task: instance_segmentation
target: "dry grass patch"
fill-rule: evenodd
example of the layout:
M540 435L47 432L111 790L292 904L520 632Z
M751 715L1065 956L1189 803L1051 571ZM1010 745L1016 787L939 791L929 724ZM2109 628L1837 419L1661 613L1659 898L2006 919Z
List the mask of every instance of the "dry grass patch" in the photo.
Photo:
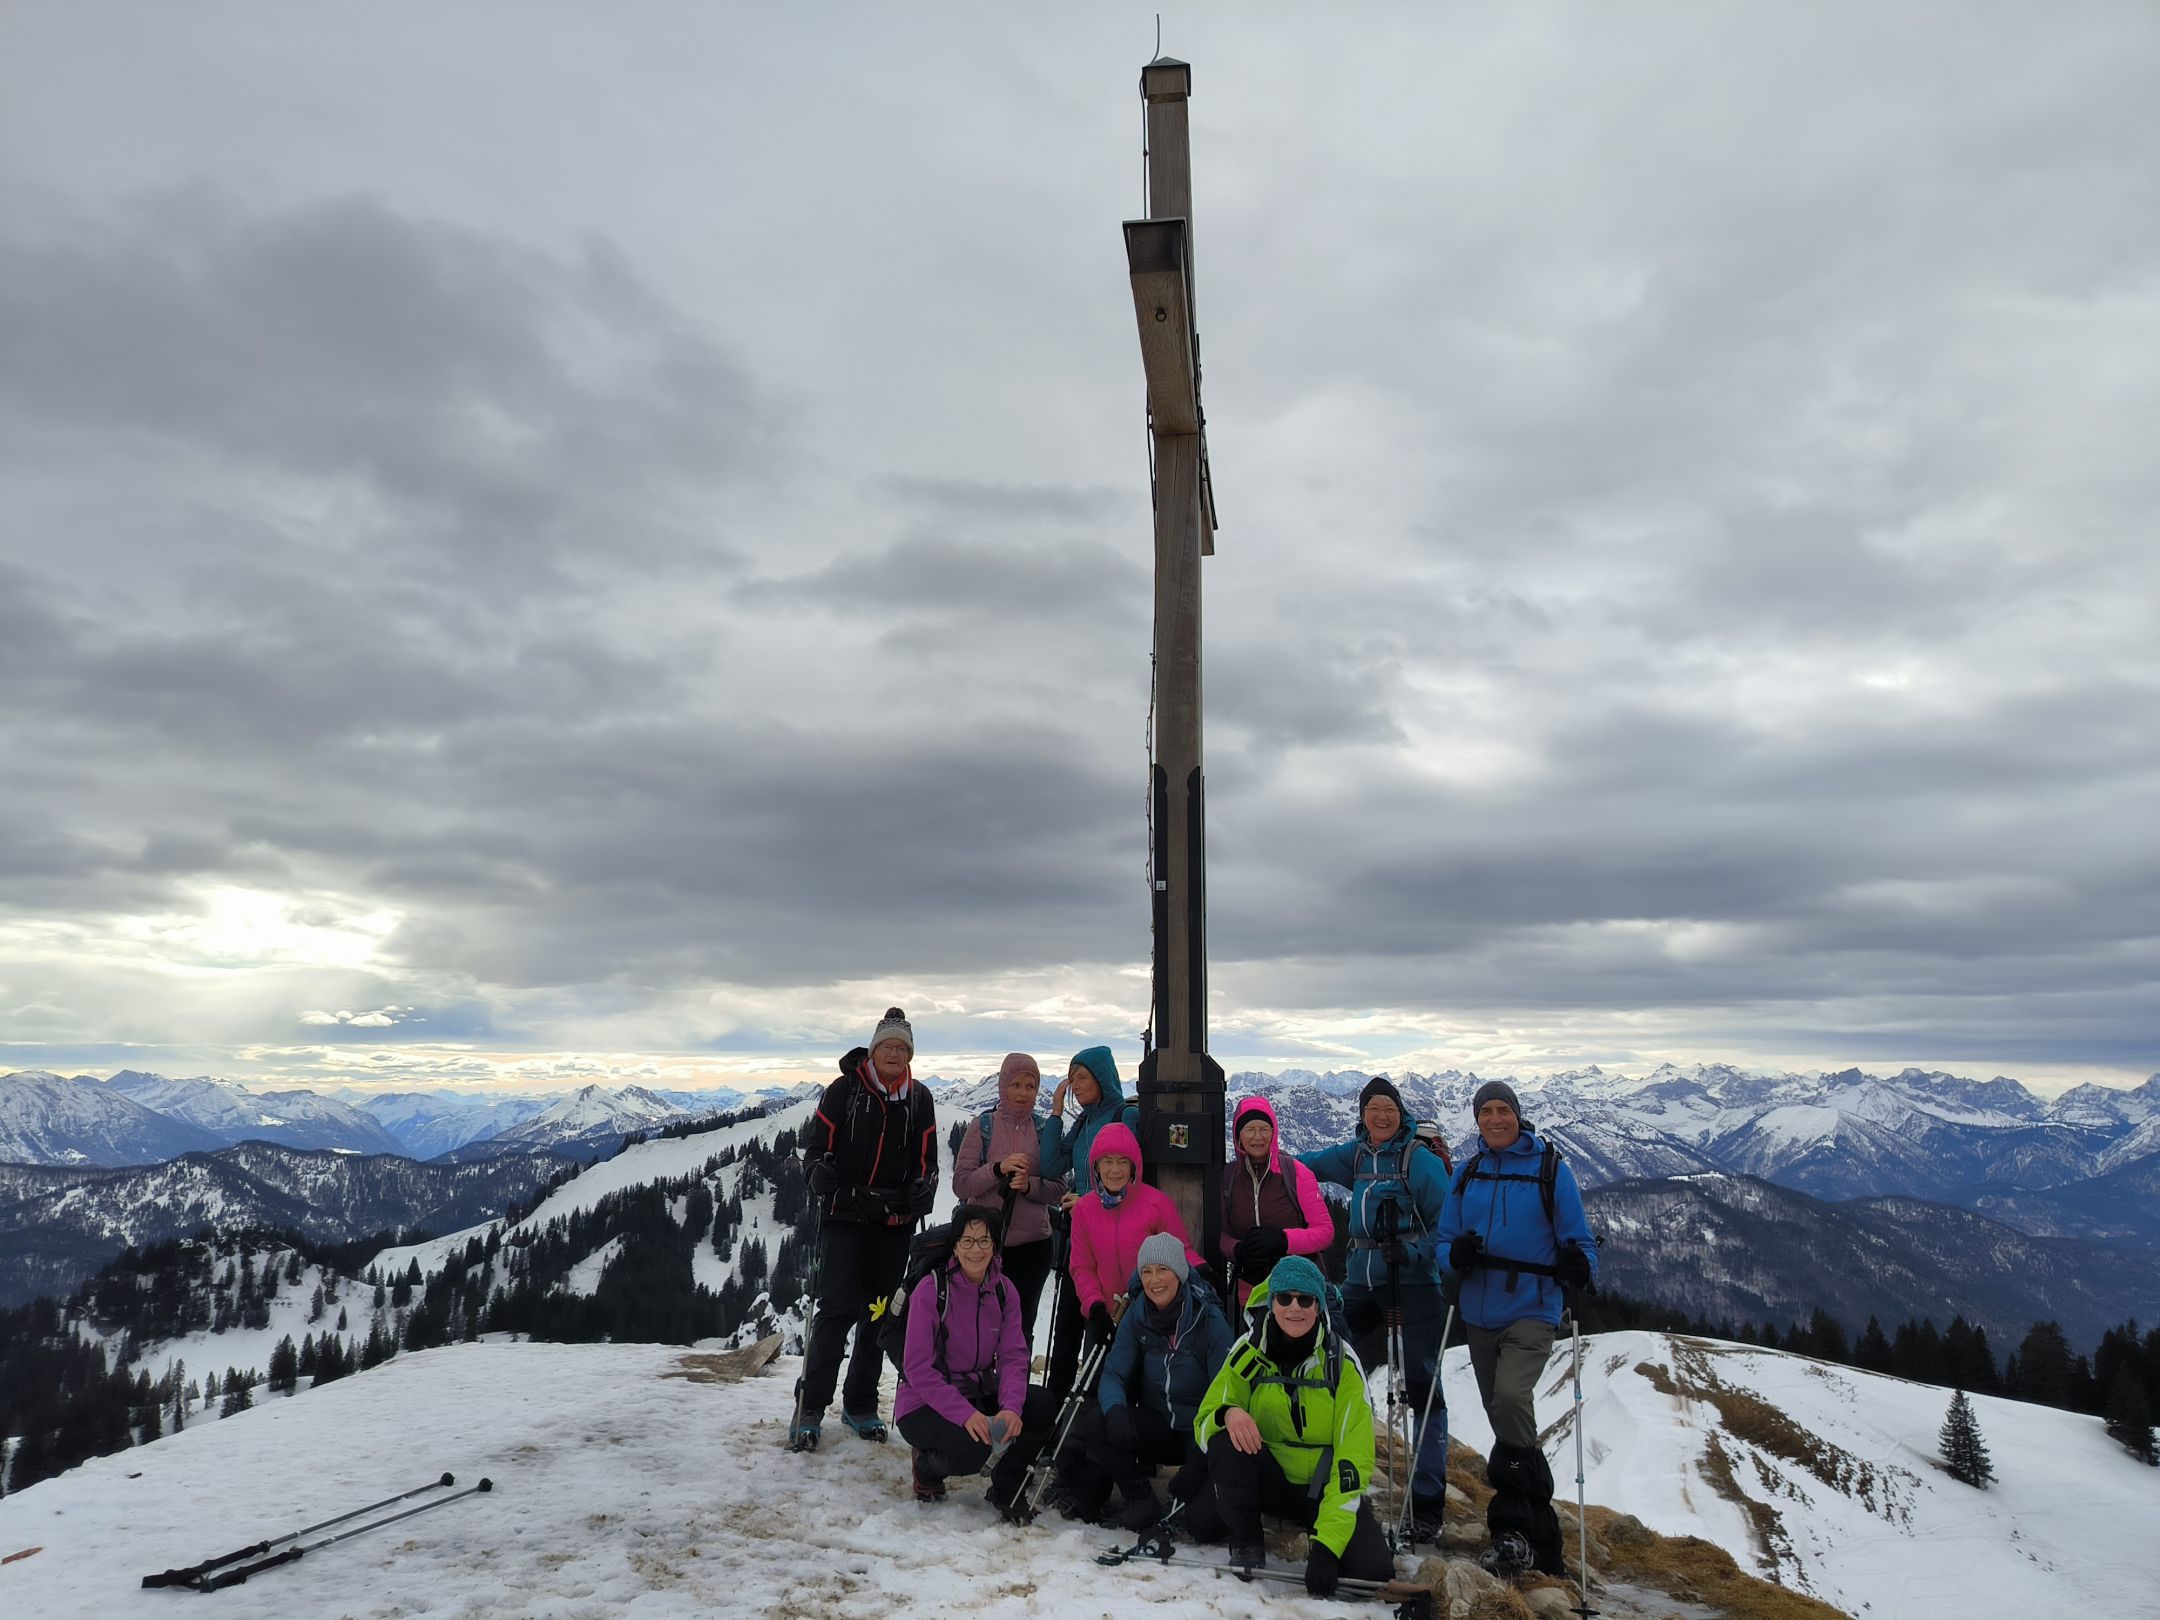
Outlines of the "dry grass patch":
M1650 1587L1687 1602L1698 1603L1747 1620L1847 1620L1843 1612L1819 1600L1743 1572L1728 1552L1699 1537L1662 1537L1630 1517L1593 1504L1588 1511L1591 1530L1608 1546L1611 1574L1623 1581Z

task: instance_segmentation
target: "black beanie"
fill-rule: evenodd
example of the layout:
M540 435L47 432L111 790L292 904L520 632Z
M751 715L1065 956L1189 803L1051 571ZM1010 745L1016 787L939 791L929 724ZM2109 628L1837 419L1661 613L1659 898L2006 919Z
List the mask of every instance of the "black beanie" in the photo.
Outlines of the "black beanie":
M1367 1104L1376 1097L1384 1097L1393 1102L1399 1111L1407 1115L1400 1093L1387 1076L1373 1076L1367 1083L1360 1095L1359 1112L1361 1117Z
M1505 1102L1520 1122L1522 1115L1518 1097L1512 1087L1502 1080L1491 1080L1482 1085L1474 1095L1472 1103L1473 1119L1486 1101L1497 1100Z

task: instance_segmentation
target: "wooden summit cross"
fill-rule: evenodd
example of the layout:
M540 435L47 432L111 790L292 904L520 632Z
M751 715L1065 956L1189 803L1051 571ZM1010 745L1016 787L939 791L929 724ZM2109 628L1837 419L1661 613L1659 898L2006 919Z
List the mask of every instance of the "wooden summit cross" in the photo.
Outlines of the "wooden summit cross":
M1213 552L1214 506L1208 469L1194 311L1188 63L1160 56L1142 69L1141 91L1146 103L1148 219L1125 222L1124 231L1146 381L1152 441L1155 557L1155 713L1151 775L1153 950L1151 1035L1138 1076L1142 1147L1150 1179L1175 1199L1189 1231L1210 1263L1216 1258L1225 1134L1225 1074L1207 1052L1207 1011L1200 558Z

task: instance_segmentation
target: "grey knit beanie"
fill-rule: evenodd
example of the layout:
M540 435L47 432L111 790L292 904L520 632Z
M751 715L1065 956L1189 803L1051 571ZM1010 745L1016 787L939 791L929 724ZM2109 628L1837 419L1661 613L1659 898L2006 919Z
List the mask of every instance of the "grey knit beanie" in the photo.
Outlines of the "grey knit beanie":
M1183 1242L1170 1232L1160 1232L1149 1236L1140 1246L1135 1270L1139 1270L1151 1264L1165 1266L1172 1270L1182 1283L1190 1276L1190 1262Z
M889 1040L897 1040L906 1046L911 1058L916 1050L911 1026L903 1009L893 1006L887 1010L868 1046L873 1053L879 1045Z
M1473 1119L1486 1102L1493 1100L1503 1101L1516 1116L1519 1123L1521 1119L1521 1110L1517 1094L1505 1081L1491 1080L1482 1085L1474 1095L1472 1103Z

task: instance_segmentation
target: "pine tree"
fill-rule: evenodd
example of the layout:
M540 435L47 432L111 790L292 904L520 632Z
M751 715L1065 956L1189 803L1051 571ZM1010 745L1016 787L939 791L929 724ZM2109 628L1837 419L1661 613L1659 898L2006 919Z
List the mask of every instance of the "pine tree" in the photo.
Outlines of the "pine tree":
M2126 1365L2118 1371L2105 1411L2106 1431L2141 1461L2149 1465L2160 1466L2160 1448L2156 1448L2154 1429L2144 1387L2134 1368Z
M1983 1489L1995 1478L1989 1455L1970 1404L1963 1390L1959 1389L1954 1394L1939 1434L1938 1443L1947 1472L1960 1482Z

